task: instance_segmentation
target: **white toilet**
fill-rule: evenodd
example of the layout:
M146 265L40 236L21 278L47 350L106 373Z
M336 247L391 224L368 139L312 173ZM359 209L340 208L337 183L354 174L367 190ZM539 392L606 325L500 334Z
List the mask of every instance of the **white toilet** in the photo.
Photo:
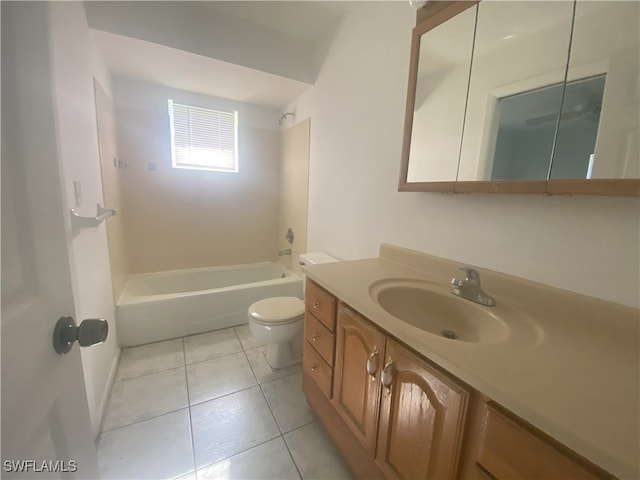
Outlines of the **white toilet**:
M267 344L266 360L272 368L277 369L292 365L301 361L303 342L303 323L305 307L304 301L296 297L271 297L254 303L249 307L248 314L250 331L257 339ZM316 252L312 253L301 254L299 258L300 265L308 265L334 262L338 260L325 254Z

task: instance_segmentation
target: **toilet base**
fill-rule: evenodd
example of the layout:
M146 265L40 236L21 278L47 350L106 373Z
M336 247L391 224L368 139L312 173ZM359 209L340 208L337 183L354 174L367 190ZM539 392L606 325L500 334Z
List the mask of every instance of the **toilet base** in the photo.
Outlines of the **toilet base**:
M302 362L302 342L294 341L280 343L270 344L267 347L265 357L267 362L272 369L280 369Z

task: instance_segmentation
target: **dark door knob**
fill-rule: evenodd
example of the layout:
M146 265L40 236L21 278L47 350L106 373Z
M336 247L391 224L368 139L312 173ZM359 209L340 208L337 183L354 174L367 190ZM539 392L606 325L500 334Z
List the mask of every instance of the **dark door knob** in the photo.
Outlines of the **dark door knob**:
M59 354L64 354L70 351L75 341L77 341L81 347L89 346L105 342L108 335L108 322L104 319L87 319L83 321L77 326L73 318L69 316L64 316L59 319L55 326L53 334L53 342L54 350Z

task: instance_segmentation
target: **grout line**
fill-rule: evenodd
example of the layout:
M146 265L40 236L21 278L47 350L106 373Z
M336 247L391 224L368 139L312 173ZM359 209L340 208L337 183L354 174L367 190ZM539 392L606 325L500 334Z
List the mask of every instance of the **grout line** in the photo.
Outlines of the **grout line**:
M205 403L224 398L228 396L236 394L259 386L260 385L256 384L237 390L214 397L209 399L194 403L194 404L190 405L190 407L194 407Z
M265 401L277 427L279 432L280 432L281 437L284 433L283 430L278 421L270 403L263 389L262 384L259 384L259 387Z
M283 434L282 438L286 448L295 467L300 479L304 478L298 465L295 459L287 441ZM298 429L293 429L292 432L296 430ZM300 427L298 428L302 428L304 427Z
M243 352L244 351L240 350L238 351L237 351L220 355L189 363L186 362L186 356L185 359L185 365L187 366L194 365L226 357L233 355L235 355Z
M170 368L165 369L151 372L147 373L134 377L121 379L121 380L115 381L114 380L113 385L115 385L119 383L126 382L134 380L136 380L158 374L180 369L184 367L184 365L177 365L179 366L174 366Z
M103 433L108 433L142 423L152 420L174 413L190 408L186 406L169 411L147 418L113 428L112 429L104 430Z
M288 434L305 427L317 421L317 420L314 416L314 419L302 425L300 425L288 431L283 433L283 436Z
M195 454L195 446L193 428L189 387L189 383L187 370L186 355L186 348L183 336L182 341L184 361L184 370L187 395L188 414L189 420L189 427L191 443L192 453L193 470L197 479L197 472Z
M200 467L200 469L208 468L221 462L227 461L237 456L247 452L253 449L263 445L279 438L283 438L282 439L284 443L283 435L278 435L274 437L259 443L239 452L219 460L207 464ZM285 444L286 446L286 441Z
M298 430L308 426L312 424L312 423L316 423L318 422L317 418L303 425L297 427L289 431L282 435L287 435Z

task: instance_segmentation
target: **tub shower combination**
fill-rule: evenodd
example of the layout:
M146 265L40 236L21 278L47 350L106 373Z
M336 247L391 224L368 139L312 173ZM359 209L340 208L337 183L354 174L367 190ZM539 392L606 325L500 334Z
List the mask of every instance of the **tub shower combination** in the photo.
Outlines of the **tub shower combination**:
M117 329L121 346L132 346L240 325L248 323L247 312L250 305L264 298L281 296L303 297L302 277L287 270L279 264L265 262L254 264L184 270L131 276L117 305Z

